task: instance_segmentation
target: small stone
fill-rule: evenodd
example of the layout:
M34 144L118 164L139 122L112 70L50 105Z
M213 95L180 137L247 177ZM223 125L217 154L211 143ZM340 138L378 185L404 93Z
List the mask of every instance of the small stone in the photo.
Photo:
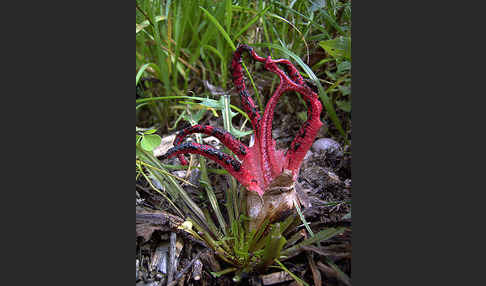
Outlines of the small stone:
M332 139L328 138L322 138L317 140L316 140L311 147L312 151L317 152L325 152L328 154L332 154L338 157L340 157L344 155L342 148L339 143Z

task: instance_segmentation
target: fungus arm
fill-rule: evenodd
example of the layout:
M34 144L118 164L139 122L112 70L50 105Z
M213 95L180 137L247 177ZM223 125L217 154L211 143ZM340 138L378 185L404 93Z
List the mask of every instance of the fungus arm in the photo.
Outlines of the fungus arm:
M263 195L263 191L254 178L248 171L243 168L241 163L231 156L208 145L204 145L196 143L187 142L176 146L168 150L167 153L162 156L161 159L169 158L177 155L190 153L201 155L214 161L224 168L244 186L249 190L257 193L261 196Z
M258 134L259 126L261 118L260 114L258 112L258 108L249 94L246 87L243 76L242 62L241 60L242 52L246 51L249 52L253 59L260 61L264 59L256 55L252 48L246 45L239 45L233 55L231 66L231 70L233 81L237 91L239 93L243 108L247 113L251 121L254 130L256 135Z
M174 141L174 146L180 145L187 136L194 133L201 133L212 136L216 137L224 145L229 149L242 160L248 152L248 147L236 139L234 137L231 133L219 128L205 125L193 125L195 126L188 127L180 131L177 135ZM178 158L182 165L187 165L188 163L182 154L178 154Z

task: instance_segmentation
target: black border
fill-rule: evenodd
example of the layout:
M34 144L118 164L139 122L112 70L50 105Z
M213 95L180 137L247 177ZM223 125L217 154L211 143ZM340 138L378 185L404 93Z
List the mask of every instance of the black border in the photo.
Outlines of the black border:
M133 26L134 12L133 1L106 2L24 3L9 3L4 6L5 17L10 15L4 36L4 58L7 62L3 96L3 108L11 113L4 119L4 152L7 158L2 195L3 225L4 285L29 284L68 285L124 285L133 283L135 276L134 249L135 231L134 163L135 151L133 147L134 112L133 61L134 39Z
M484 46L476 40L483 38L482 10L464 3L393 1L383 2L355 1L353 7L353 264L352 280L357 285L481 285L472 281L481 278L480 263L473 258L481 258L483 239L475 230L482 227L482 200L475 198L485 190L482 181L484 141L472 136L483 133L483 106L480 102L484 93L482 74ZM65 7L31 4L27 7L5 7L5 13L15 17L8 22L20 24L5 32L4 39L9 39L4 56L8 63L3 107L11 112L4 120L4 152L7 158L3 194L5 260L6 264L4 279L17 283L34 283L95 285L102 284L124 285L133 282L134 271L133 120L133 5L129 2L118 1L110 3L102 2L65 3Z
M483 19L482 10L465 2L449 4L443 1L391 1L385 2L353 1L353 34L353 166L353 282L359 285L480 285L482 280L479 259L484 239L475 232L483 221L478 215L483 201L475 198L484 187L481 181L484 143L477 138L484 128L479 115L484 113L480 100L482 93L482 70L484 45L477 41L483 34L479 19Z

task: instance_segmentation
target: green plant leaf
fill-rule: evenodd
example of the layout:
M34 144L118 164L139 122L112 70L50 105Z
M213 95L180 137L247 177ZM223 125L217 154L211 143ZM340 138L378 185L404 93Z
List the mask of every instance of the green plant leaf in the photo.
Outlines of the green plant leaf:
M318 242L324 241L329 239L344 232L346 228L341 227L339 228L329 228L322 230L311 237L293 246L282 251L281 254L283 256L287 256L292 253L293 253L303 246L307 246L312 244Z
M311 228L310 227L309 223L306 221L305 217L302 212L300 207L299 204L295 203L296 210L302 222L309 233L313 238L314 234Z
M147 20L146 20L139 24L136 23L136 34L143 30L150 25L150 22ZM157 16L156 15L155 20L156 23L162 21L166 19L168 17L161 16Z
M137 110L146 105L148 105L147 101L146 103L144 103L136 105L136 110Z
M347 100L341 100L343 101L337 100L336 103L337 106L342 110L349 113L350 111L351 113L351 102Z
M233 267L229 268L223 270L219 272L209 272L214 276L212 277L218 278L225 274L233 272L237 270L237 268Z
M280 268L286 272L297 282L299 286L310 286L306 282L294 274L288 269L277 259L275 261L279 266Z
M153 101L158 101L176 99L191 99L201 101L200 103L192 103L195 104L199 104L212 108L216 108L221 105L217 101L212 99L199 97L183 96L164 96L166 97L161 97L141 98L136 100L136 104L140 105L141 104ZM247 114L243 111L237 107L233 105L230 105L231 109L235 110L249 120L250 120Z
M267 238L266 244L264 250L263 255L260 266L262 269L272 264L274 260L280 258L280 253L282 249L286 242L286 239L282 235L280 229L280 224L276 223L271 226L270 234Z
M209 11L202 7L200 7L206 15L208 18L216 27L228 44L229 44L233 51L237 49L236 48L232 40L229 35L221 25L219 22Z
M154 133L158 130L156 129L151 129L144 131L145 136L146 135L149 135Z
M225 26L228 31L231 27L232 18L233 14L232 7L232 0L226 0L225 3L225 12L224 10L225 17L224 22L225 20Z
M182 116L183 119L191 123L191 125L197 124L207 112L207 109L200 109L199 111L194 114L190 113L184 113Z
M136 84L137 86L139 82L141 77L147 68L149 67L153 68L156 72L159 72L159 70L158 66L153 63L146 63L148 64L144 64L139 70L136 75Z
M162 140L160 136L155 134L150 134L152 135L147 135L143 136L141 143L141 147L145 150L150 152L154 150L155 148L161 144L161 140Z
M240 113L244 111L233 108L233 106L229 105L229 101L227 102L224 100L228 97L222 95L219 100L219 101L212 99L207 98L202 100L203 101L199 104L222 111L224 123L230 125L228 126L224 125L235 138L240 138L249 135L253 133L253 131L241 131L237 129L231 124L232 118L238 114L238 113L231 111L230 107L236 110ZM247 113L241 113L245 115Z
M272 7L270 6L268 6L268 7L261 11L251 20L233 37L236 39L238 39L239 35L240 36L249 28L262 16Z
M351 94L351 90L350 86L344 85L339 85L338 88L342 94L342 95L347 96L347 95Z
M348 61L342 61L344 62L340 62L337 66L337 74L341 75L351 70L351 63Z
M297 113L297 118L298 116L299 121L304 122L307 120L307 111L304 111Z
M351 38L349 37L343 37L341 36L332 40L323 41L319 42L319 45L329 54L333 57L336 58L345 58L351 60Z

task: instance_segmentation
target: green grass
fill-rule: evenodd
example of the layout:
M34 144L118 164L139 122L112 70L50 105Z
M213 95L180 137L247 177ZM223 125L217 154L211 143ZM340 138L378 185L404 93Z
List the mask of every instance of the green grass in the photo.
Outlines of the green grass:
M348 140L349 113L351 100L350 87L350 58L328 48L336 39L344 38L351 39L351 3L341 1L326 1L327 6L318 6L325 1L187 1L137 0L136 27L136 62L137 84L143 76L157 78L161 83L147 83L148 89L141 96L146 98L188 95L188 92L198 92L198 96L216 98L201 88L203 79L225 90L231 88L231 79L228 68L232 53L238 43L244 43L258 47L259 55L270 55L274 58L288 57L299 67L304 76L317 87L325 109L323 116L331 126L330 131L333 136L342 141ZM170 126L180 115L181 109L169 108L178 103L174 101L153 101L140 108L154 115L141 123L146 126L159 125L161 132L167 131ZM251 84L256 95L259 108L262 109L271 94L262 94ZM250 67L250 72L253 76L255 67Z

